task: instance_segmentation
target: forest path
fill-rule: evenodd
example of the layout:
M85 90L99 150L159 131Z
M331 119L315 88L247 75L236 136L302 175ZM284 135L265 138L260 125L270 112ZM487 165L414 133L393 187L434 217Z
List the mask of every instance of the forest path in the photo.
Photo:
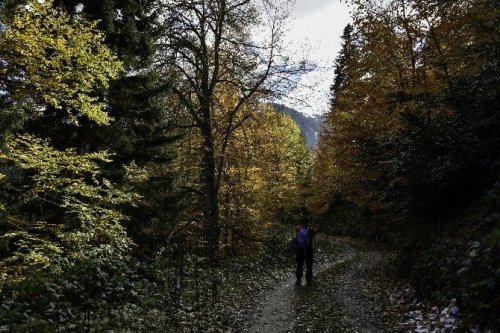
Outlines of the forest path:
M255 309L251 324L244 332L254 333L311 332L400 332L405 329L405 310L400 305L412 297L412 289L405 283L396 279L392 279L391 254L372 245L353 241L347 238L330 237L322 236L316 251L329 256L323 263L314 267L314 280L312 285L295 286L295 277L292 275L261 297ZM322 244L330 245L330 249L321 247Z

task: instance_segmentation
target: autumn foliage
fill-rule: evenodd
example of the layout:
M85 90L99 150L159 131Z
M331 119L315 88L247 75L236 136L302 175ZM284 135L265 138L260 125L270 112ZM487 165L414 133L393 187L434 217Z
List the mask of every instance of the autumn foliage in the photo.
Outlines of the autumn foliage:
M422 295L438 297L459 297L472 312L480 313L492 321L498 312L489 310L498 305L498 277L494 276L499 259L489 255L499 249L497 209L492 209L491 200L498 202L500 117L498 112L499 100L499 47L498 2L488 0L438 1L399 0L387 1L355 0L353 4L353 23L344 29L342 50L337 58L331 106L321 133L314 171L315 211L331 222L333 230L387 240L400 252L403 267L412 273ZM474 247L481 248L483 267L472 274L468 256ZM458 273L458 282L448 282Z

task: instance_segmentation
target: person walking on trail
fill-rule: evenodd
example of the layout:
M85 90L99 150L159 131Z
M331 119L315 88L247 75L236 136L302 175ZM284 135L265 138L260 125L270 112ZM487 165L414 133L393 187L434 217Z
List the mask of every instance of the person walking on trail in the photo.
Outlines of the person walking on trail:
M312 272L314 255L313 250L313 239L316 233L316 229L310 224L310 218L308 215L304 215L300 224L295 225L296 236L294 240L294 250L296 257L296 285L300 286L303 275L304 261L306 266L306 281L309 285L312 281L313 275L313 270Z

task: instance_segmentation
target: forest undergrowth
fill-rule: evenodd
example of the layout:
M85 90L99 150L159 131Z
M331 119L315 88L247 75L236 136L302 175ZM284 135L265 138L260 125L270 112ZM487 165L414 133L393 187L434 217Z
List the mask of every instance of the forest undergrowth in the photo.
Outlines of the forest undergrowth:
M199 266L200 262L193 258L187 259L189 263L185 268L182 283L183 289L178 296L178 300L174 303L164 298L164 304L169 304L171 308L159 308L157 302L162 297L160 289L143 298L145 318L141 318L142 322L153 324L149 328L165 332L244 332L251 324L260 300L281 281L294 276L295 272L295 258L291 255L288 235L284 235L270 248L266 248L257 255L250 257L240 257L228 258L217 272L219 289L215 302L211 293L213 280L213 272L210 268ZM315 268L329 263L339 254L339 246L328 241L319 239L316 246Z

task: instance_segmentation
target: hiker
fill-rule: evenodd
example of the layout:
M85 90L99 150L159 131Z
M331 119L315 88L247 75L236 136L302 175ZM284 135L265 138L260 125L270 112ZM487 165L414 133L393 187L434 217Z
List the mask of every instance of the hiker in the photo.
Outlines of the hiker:
M296 276L297 280L295 284L300 287L303 274L304 261L306 265L306 281L309 285L312 281L313 273L312 274L313 258L313 239L316 233L316 229L310 224L310 217L308 214L304 214L300 224L295 225L296 237L294 240L294 244L296 257Z

